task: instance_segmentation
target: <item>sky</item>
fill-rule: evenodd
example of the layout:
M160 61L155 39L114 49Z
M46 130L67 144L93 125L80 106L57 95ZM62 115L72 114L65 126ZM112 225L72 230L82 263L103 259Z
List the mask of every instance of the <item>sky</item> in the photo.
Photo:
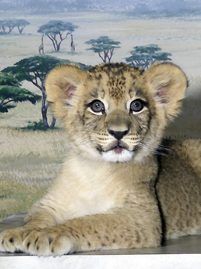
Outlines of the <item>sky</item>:
M32 9L36 11L39 10L47 10L48 7L50 11L51 10L59 10L57 11L66 10L89 9L93 10L122 11L133 12L137 14L150 13L154 13L158 14L163 13L172 14L174 15L181 12L190 13L196 12L197 14L201 13L201 0L100 0L38 0L0 0L0 11L7 10L22 10Z

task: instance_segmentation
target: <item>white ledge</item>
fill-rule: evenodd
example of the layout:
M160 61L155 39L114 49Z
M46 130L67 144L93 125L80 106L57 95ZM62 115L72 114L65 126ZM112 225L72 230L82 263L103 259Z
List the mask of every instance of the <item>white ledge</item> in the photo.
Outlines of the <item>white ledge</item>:
M3 269L94 269L150 269L201 269L201 254L162 254L158 255L154 254L152 255L73 255L58 257L46 257L24 256L8 256L0 257L0 268Z

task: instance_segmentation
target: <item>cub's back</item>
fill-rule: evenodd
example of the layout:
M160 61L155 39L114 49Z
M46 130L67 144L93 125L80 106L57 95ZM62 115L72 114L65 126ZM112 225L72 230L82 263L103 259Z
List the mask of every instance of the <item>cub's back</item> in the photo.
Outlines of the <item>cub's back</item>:
M169 152L167 155L160 158L160 170L157 187L158 196L164 219L164 227L166 231L166 238L174 238L183 235L190 234L201 233L200 226L201 228L201 150L201 139L189 139L178 142L179 141L169 141L167 147L169 148Z

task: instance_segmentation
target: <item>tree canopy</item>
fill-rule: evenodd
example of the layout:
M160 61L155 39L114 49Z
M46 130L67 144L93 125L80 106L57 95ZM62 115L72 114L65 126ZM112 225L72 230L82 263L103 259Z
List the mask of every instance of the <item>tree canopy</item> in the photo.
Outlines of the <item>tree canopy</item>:
M100 36L99 38L95 39L91 39L86 42L86 44L90 45L91 47L86 50L91 50L98 54L98 55L102 60L105 63L109 62L110 63L114 53L114 49L120 48L120 43L119 41L115 41L110 38L107 36Z
M31 56L33 57L25 58L17 62L12 66L6 68L2 71L13 75L15 79L21 82L25 80L30 82L34 85L40 90L44 87L44 81L47 74L47 73L55 67L59 65L66 64L71 64L73 63L68 60L60 59L55 57L49 56ZM75 63L82 69L87 69L86 65L79 63Z
M140 46L135 46L131 52L130 51L131 56L127 57L126 60L127 63L137 68L145 69L149 67L152 64L157 61L158 62L171 61L171 53L163 52L159 46L155 44L148 44L150 45Z
M25 58L19 61L12 66L6 68L2 71L13 74L19 81L23 81L26 80L30 82L40 89L44 86L43 85L45 78L46 74L57 65L63 62L59 59L54 57L48 56L32 56L34 57Z
M71 38L71 47L74 46L73 41L72 34L78 26L77 26L70 22L67 22L59 20L52 20L47 23L41 26L40 27L38 30L39 33L43 33L42 34L47 36L51 41L53 45L55 51L59 51L61 46L61 44L69 35Z
M20 85L19 79L18 81L12 74L8 73L0 72L0 85L4 85L15 86L19 87Z
M15 76L16 79L20 81L24 81L25 80L30 82L35 86L41 91L42 99L41 111L43 122L45 128L54 127L55 121L54 117L49 125L47 115L48 105L46 97L46 92L44 84L45 78L48 72L56 66L62 63L62 61L61 60L54 57L48 56L35 56L27 58L23 59L16 63L12 66L6 68L2 71L5 72L10 73Z
M35 94L24 88L22 88L20 82L11 74L0 72L0 112L7 112L12 108L16 107L17 103L19 102L23 102L28 101L33 104L36 104L37 101L40 100L40 96Z

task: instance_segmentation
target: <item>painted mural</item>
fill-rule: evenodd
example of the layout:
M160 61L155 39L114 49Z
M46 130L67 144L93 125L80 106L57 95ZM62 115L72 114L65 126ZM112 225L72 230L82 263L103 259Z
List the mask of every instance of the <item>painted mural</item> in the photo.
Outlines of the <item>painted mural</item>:
M156 61L172 61L182 67L188 76L190 85L184 105L184 113L179 117L178 121L167 130L167 136L179 139L186 137L198 137L201 131L201 0L143 0L99 0L1 0L0 5L0 163L0 221L9 215L26 212L33 202L43 194L60 169L67 147L67 142L60 122L53 117L46 99L44 81L46 75L51 69L60 64L76 64L85 70L96 64L115 62L124 62L135 67L146 69Z

